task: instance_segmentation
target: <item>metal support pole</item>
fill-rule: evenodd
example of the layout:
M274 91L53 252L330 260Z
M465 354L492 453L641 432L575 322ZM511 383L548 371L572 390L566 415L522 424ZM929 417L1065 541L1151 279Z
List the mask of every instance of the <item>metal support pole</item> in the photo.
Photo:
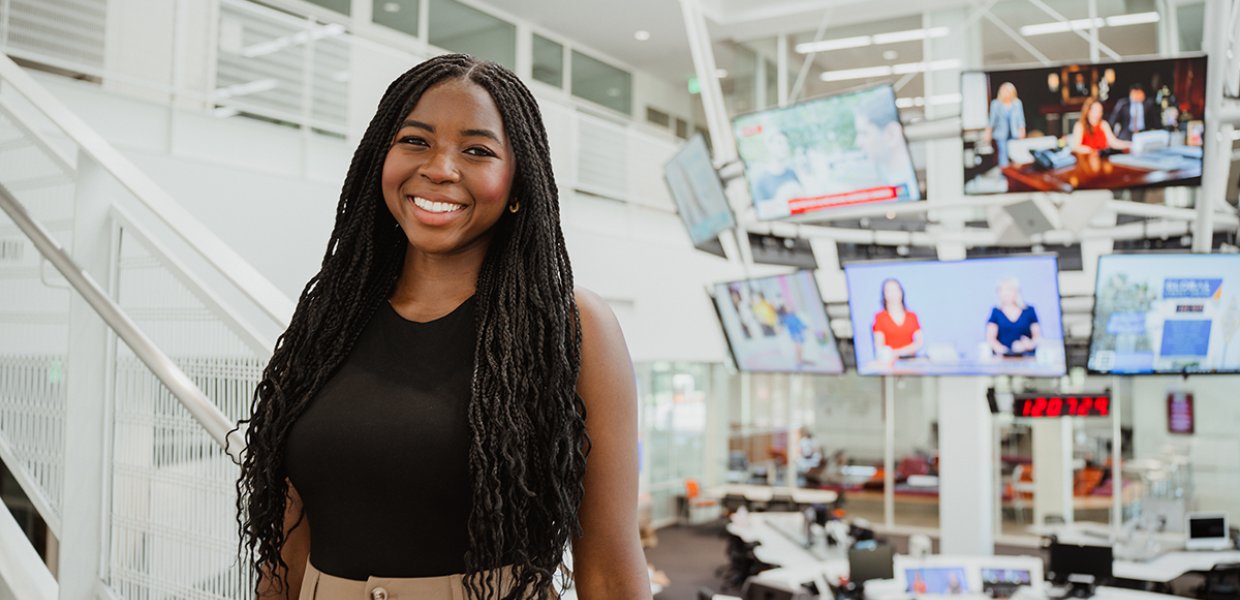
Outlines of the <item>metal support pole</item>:
M106 489L105 466L101 459L106 442L104 425L108 403L110 341L108 327L84 297L73 293L70 297L69 333L66 388L64 470L61 541L59 563L59 597L66 600L94 597L96 583L102 574L102 550L105 543L103 501ZM72 248L74 261L97 282L108 282L112 246L107 211L118 187L108 173L85 152L79 152Z
M691 53L699 83L708 129L711 137L715 164L724 164L736 159L737 155L721 87L718 80L715 59L709 33L699 0L680 0Z
M1203 145L1204 157L1201 186L1198 191L1196 201L1197 217L1193 224L1193 252L1206 253L1211 251L1215 219L1214 208L1216 203L1224 198L1230 165L1231 135L1224 136L1224 131L1228 129L1219 117L1218 108L1223 101L1224 80L1228 66L1224 57L1229 36L1227 3L1219 1L1206 2L1203 48L1209 57L1207 67L1205 103L1205 120L1207 128Z
M776 50L777 60L776 64L777 72L777 102L780 107L786 106L789 98L788 81L788 33L780 33L776 39Z
M1110 522L1114 539L1119 539L1120 531L1123 524L1123 498L1124 494L1121 463L1122 451L1121 402L1122 393L1118 377L1112 377L1111 401L1112 427L1111 475L1112 487L1112 501Z
M884 414L883 414L885 434L884 461L884 495L883 499L884 511L884 526L889 529L894 526L894 504L895 466L894 462L895 428L894 423L895 415L894 405L895 381L893 376L884 376L882 380L884 405Z
M1088 0L1087 4L1090 23L1089 36L1088 40L1089 44L1090 58L1091 62L1100 62L1100 45L1098 33L1097 12L1097 0Z

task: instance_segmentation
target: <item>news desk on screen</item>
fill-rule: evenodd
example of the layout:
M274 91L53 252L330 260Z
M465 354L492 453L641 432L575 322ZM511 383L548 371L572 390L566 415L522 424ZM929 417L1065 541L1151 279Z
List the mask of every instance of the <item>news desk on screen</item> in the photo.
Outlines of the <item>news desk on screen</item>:
M1010 357L998 358L991 362L968 361L967 364L960 362L938 362L928 357L917 357L909 359L900 359L893 362L877 360L868 362L863 372L873 375L892 375L896 376L915 375L931 376L936 375L960 375L963 367L967 367L968 374L981 376L998 375L1007 375L1037 377L1048 377L1048 370L1054 372L1058 367L1050 366L1033 355L1029 357Z
M1201 178L1201 160L1184 168L1169 170L1146 169L1117 163L1110 158L1094 154L1079 153L1075 164L1052 170L1039 170L1034 163L1018 164L1013 163L1000 170L1008 181L1008 192L1035 191L1068 193L1082 189L1119 189L1166 185L1181 182L1189 183Z

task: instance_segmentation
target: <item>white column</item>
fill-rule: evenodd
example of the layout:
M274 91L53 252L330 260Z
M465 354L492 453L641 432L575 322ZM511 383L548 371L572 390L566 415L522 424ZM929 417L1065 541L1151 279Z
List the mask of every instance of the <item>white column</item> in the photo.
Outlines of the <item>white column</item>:
M940 552L944 554L989 555L994 551L994 531L992 527L995 508L993 471L992 424L986 396L987 379L979 377L943 377L938 379L939 449L939 478Z
M169 100L173 82L173 73L177 54L175 36L177 29L175 15L177 3L166 0L108 0L106 14L103 88L162 104Z
M1034 524L1044 524L1046 515L1061 515L1067 523L1073 520L1072 422L1069 418L1047 419L1034 420L1032 427L1034 498Z
M737 158L736 150L717 72L710 36L699 0L680 0L688 39L697 77L699 81L702 101L713 148L713 158L716 164L728 163Z
M1226 54L1229 35L1236 35L1229 31L1228 2L1211 1L1206 3L1203 46L1208 58L1205 101L1205 121L1207 127L1203 141L1204 157L1201 187L1197 195L1197 215L1193 228L1193 251L1209 253L1211 249L1214 226L1214 209L1225 197L1229 171L1232 142L1230 134L1232 127L1225 125L1219 117L1218 107L1223 103L1223 91L1228 65Z
M68 600L92 599L101 573L103 551L107 538L104 534L106 521L103 509L109 470L102 459L105 454L105 426L110 397L111 338L107 326L82 297L75 293L70 299L67 394L65 425L64 485L59 570L59 597ZM108 223L108 209L112 198L119 192L115 180L85 153L79 153L72 249L72 257L83 270L106 290L110 281L109 270L113 251Z
M951 35L939 38L927 39L923 42L923 60L927 62L956 59L960 61L963 68L981 67L980 27L966 24L969 10L956 9L943 11L927 12L923 17L923 27L950 27ZM961 140L958 135L925 141L927 201L930 206L959 203L963 196L964 170ZM923 94L927 101L924 108L927 121L959 114L960 104L944 104L932 105L929 101L930 97L960 93L960 70L945 70L928 72L922 75L925 82ZM932 209L928 216L938 221L947 238L963 230L972 213L970 209ZM937 248L941 260L956 260L965 258L965 244L959 241L939 242Z

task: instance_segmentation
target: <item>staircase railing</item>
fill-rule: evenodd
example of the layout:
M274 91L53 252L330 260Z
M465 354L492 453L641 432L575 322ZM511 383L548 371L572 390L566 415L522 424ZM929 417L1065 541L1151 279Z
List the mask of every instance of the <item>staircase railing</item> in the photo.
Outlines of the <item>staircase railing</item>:
M247 596L253 588L249 571L238 564L235 519L235 462L245 443L233 425L248 412L250 399L275 341L272 332L284 329L294 302L185 210L135 165L4 55L0 54L0 243L0 457L48 529L42 557L10 515L0 515L0 577L22 598L145 597L224 599Z

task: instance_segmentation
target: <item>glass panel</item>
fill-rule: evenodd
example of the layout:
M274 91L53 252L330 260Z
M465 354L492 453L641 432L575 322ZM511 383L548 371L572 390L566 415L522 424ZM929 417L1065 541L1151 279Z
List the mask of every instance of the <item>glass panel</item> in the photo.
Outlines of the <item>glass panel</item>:
M418 33L419 17L419 0L373 0L372 22L416 37Z
M486 13L452 0L430 0L429 17L429 41L431 45L453 52L466 53L482 59L493 61L515 71L516 39L516 29L514 25Z
M532 51L533 69L532 74L534 79L558 88L563 86L563 45L538 35L533 34Z
M312 4L318 5L323 7L345 15L350 15L351 11L351 0L307 0Z
M629 72L602 62L579 52L572 51L572 93L576 96L626 114L631 113L632 78Z

